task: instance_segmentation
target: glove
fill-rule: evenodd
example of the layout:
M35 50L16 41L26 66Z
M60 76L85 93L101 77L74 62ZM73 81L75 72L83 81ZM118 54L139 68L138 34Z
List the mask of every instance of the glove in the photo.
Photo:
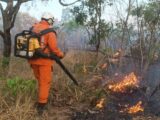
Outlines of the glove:
M62 55L58 57L61 59L63 59L65 55L65 53L62 53Z

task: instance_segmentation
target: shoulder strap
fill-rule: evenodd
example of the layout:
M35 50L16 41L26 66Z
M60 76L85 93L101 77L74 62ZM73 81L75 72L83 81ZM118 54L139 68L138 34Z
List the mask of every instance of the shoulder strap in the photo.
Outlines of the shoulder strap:
M49 29L42 30L40 33L36 34L40 37L46 34L51 32L55 34L57 37L57 35L56 31L52 28L47 28ZM43 51L47 48L49 48L47 45L43 50Z
M57 37L57 35L56 31L52 28L45 29L39 32L40 33L36 33L33 31L33 27L31 27L30 30L24 30L23 33L29 32L27 33L31 34L31 37L35 37L39 38L44 35L48 33L53 32Z
M56 37L57 35L56 31L52 28L48 28L48 29L43 30L39 33L37 34L40 36L41 36L48 33L52 32L55 33Z

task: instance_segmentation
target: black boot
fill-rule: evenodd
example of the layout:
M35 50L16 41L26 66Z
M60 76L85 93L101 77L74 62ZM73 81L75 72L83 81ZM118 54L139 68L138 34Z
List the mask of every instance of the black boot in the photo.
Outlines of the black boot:
M44 110L46 110L46 103L38 103L36 107L38 114L41 115L43 114Z

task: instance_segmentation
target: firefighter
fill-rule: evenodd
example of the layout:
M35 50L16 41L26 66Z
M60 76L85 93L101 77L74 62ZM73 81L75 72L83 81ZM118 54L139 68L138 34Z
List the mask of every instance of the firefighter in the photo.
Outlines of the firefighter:
M48 99L50 87L51 85L52 73L54 61L50 59L46 58L36 58L34 59L29 59L28 61L31 66L32 69L36 79L38 80L38 101L36 105L37 112L40 114L42 114L46 107L46 106ZM58 57L63 58L64 56L63 52L59 49L57 45L57 41L56 34L55 34L52 32L51 32L44 35L40 38L40 47L43 51L44 53L49 55L51 51L52 52L55 53ZM54 18L51 14L47 13L45 13L42 17L40 22L33 25L32 30L34 32L39 33L39 32L48 28L52 27L52 26L54 22Z

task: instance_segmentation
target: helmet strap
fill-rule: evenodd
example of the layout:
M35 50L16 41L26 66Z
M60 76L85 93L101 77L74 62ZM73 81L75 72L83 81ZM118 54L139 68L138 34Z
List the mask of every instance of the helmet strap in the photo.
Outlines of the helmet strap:
M46 20L44 21L48 22L49 25L53 25L54 21L51 19L42 18L41 20Z

